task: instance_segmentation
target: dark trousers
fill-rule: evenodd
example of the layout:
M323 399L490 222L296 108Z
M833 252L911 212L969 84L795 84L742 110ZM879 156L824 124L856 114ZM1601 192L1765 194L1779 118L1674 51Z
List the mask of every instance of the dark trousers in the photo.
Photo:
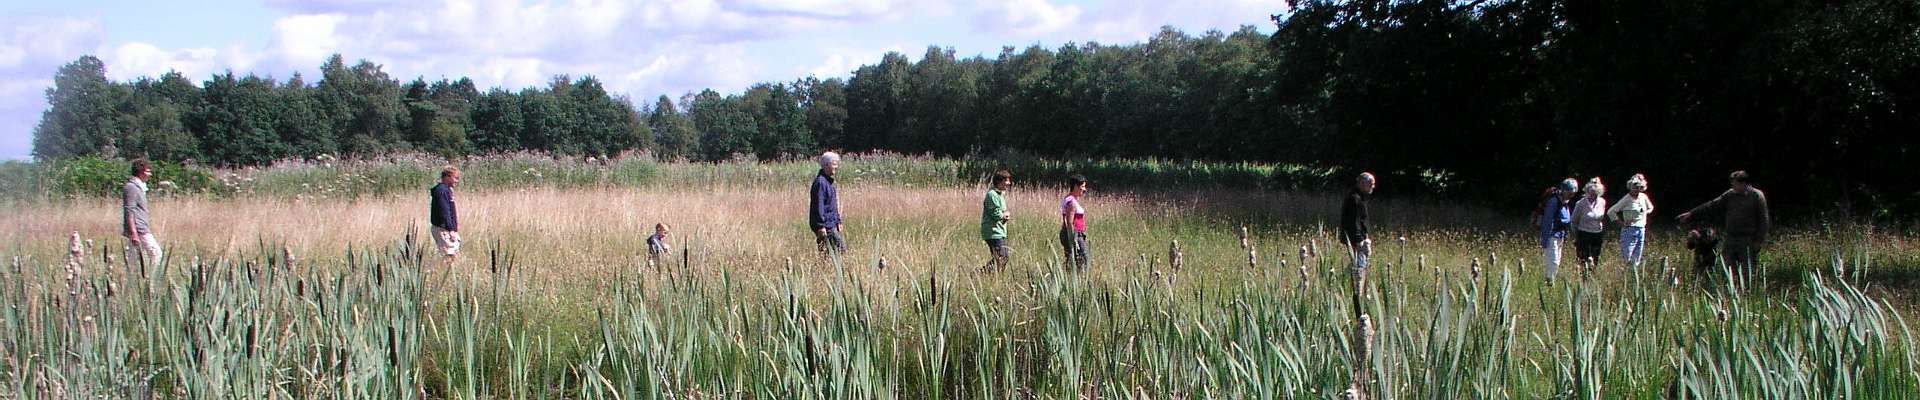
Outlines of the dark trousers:
M846 251L846 246L837 229L828 229L824 235L821 235L816 232L816 242L820 252L825 253L840 253Z
M1068 264L1079 270L1084 270L1089 264L1087 248L1087 238L1085 232L1076 232L1070 229L1061 229L1059 238Z
M1745 236L1736 236L1730 235L1723 238L1721 245L1721 254L1722 260L1729 269L1741 273L1752 273L1757 272L1756 264L1759 253L1759 249L1755 244L1754 238Z
M1575 230L1575 238L1576 254L1578 261L1583 262L1591 261L1598 263L1603 252L1603 242L1605 236L1603 232L1590 232Z
M985 269L991 270L997 268L1003 270L1008 263L1010 256L1010 247L1007 243L1006 239L984 239L991 256L990 260Z

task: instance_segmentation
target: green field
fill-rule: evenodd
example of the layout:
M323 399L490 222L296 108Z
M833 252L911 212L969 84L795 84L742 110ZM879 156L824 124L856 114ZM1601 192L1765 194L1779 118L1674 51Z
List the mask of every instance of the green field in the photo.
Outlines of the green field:
M1549 287L1523 211L1495 210L1436 200L1378 200L1375 267L1359 282L1331 235L1339 204L1326 185L1337 171L1294 166L1126 161L1021 161L1014 164L1014 265L1006 271L981 272L987 254L977 237L982 175L997 165L976 161L879 156L849 159L841 183L852 250L840 258L818 259L803 216L810 162L692 164L630 159L592 162L515 154L468 160L460 202L468 246L452 269L440 265L422 234L434 161L402 158L366 162L290 163L247 171L204 171L219 183L155 197L155 224L169 255L163 266L126 265L119 252L117 201L88 195L58 165L0 165L7 215L0 217L0 247L10 263L0 270L0 398L830 398L1338 398L1354 387L1373 398L1892 398L1920 392L1920 359L1907 320L1919 252L1912 237L1843 224L1786 228L1765 255L1766 271L1732 280L1692 274L1675 231L1654 230L1650 264L1634 270L1611 260L1589 274L1568 266ZM1080 273L1058 269L1058 176L1089 174L1093 268ZM677 254L649 267L639 242L654 221L675 224ZM1179 241L1185 265L1169 266L1169 244ZM69 258L70 234L80 237L78 258ZM1662 221L1684 206L1661 203Z

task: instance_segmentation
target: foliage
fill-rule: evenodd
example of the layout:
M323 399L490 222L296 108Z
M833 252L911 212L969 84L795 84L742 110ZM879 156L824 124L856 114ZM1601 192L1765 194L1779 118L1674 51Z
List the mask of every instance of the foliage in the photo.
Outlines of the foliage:
M1525 264L1491 261L1483 272L1425 275L1423 266L1381 258L1375 279L1351 281L1342 255L1269 255L1259 261L1275 268L1183 275L1143 259L1115 281L1047 266L1003 275L957 273L947 268L890 275L857 273L840 260L803 266L819 270L770 276L753 283L725 260L688 257L643 273L622 272L594 294L601 301L562 311L538 304L554 287L534 281L512 252L495 245L466 273L434 268L423 239L411 235L393 246L317 263L266 247L242 260L168 259L156 265L124 265L86 256L71 260L67 274L42 261L1 268L0 337L8 338L0 387L13 397L362 398L1077 398L1274 398L1321 397L1353 388L1376 398L1894 397L1920 389L1913 338L1900 309L1861 290L1850 276L1806 272L1795 289L1774 299L1716 283L1676 285L1654 267L1630 271L1624 282L1570 277L1559 286L1524 286ZM553 324L563 312L584 313L585 324ZM1358 330L1354 315L1370 316L1370 329ZM1355 383L1353 371L1365 369L1373 378ZM1184 279L1224 279L1194 287ZM1536 302L1540 315L1519 312Z
M803 157L828 149L957 157L1013 151L1060 159L1150 159L1307 165L1381 173L1383 187L1435 189L1408 193L1465 198L1524 210L1530 192L1564 177L1602 177L1617 183L1635 172L1653 177L1658 204L1682 205L1711 197L1730 170L1749 170L1782 216L1808 216L1835 209L1842 219L1882 221L1920 216L1920 182L1902 174L1920 167L1913 153L1920 103L1920 3L1898 0L1729 2L1724 0L1508 1L1430 0L1304 0L1277 10L1271 35L1249 27L1191 35L1168 27L1134 44L1073 43L1004 48L989 58L931 45L916 59L894 51L841 77L752 84L737 95L711 89L653 102L643 115L593 77L557 77L545 87L479 92L467 78L402 85L369 61L349 66L337 54L322 65L319 84L217 74L197 88L174 74L125 84L107 81L99 58L83 57L56 72L47 110L35 131L35 155L44 159L129 152L174 162L194 158L211 165L259 165L284 158L339 154L366 159L393 152L423 151L451 158L523 150L602 158L631 151L706 161Z
M118 199L122 193L123 185L128 182L131 162L123 160L112 160L95 157L75 157L38 168L33 164L11 163L2 175L10 175L5 180L20 187L6 187L3 196L18 199L34 199L44 196L62 197L66 198L88 196L104 197ZM151 164L152 176L148 183L150 192L156 195L222 194L227 189L209 170L165 161L156 161ZM43 179L52 181L51 185L40 183Z

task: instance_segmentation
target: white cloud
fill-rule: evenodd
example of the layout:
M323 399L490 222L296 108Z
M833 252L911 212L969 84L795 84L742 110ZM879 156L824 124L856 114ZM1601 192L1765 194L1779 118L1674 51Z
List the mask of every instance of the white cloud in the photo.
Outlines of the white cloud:
M1044 0L1000 0L982 2L974 16L975 28L1002 35L1021 36L1033 36L1058 32L1077 23L1083 11L1079 5L1056 5Z
M279 19L273 25L273 38L269 46L284 63L300 65L319 65L332 55L340 50L341 43L335 34L336 27L346 17L338 14L319 14L315 15L298 15Z
M46 106L44 93L53 83L52 77L58 68L86 54L98 52L105 35L97 20L76 18L22 19L0 17L0 26L9 26L0 31L0 159L25 159L31 152L32 130Z
M809 76L825 79L835 77L847 78L862 65L877 63L886 52L899 52L911 58L921 55L917 53L909 53L904 50L906 46L898 44L893 44L877 48L859 49L844 47L832 47L826 50L826 54L819 63L810 66L802 66L793 71L795 78L803 78Z
M108 78L118 81L127 81L142 77L156 76L169 71L177 71L188 77L201 77L213 73L219 62L219 51L211 48L164 50L150 44L139 42L129 42L116 47L113 51L101 55L102 60L109 67Z
M752 12L850 19L850 18L862 18L866 19L896 16L906 8L904 3L891 0L730 0L725 2L732 8ZM920 7L925 5L915 3L914 7Z

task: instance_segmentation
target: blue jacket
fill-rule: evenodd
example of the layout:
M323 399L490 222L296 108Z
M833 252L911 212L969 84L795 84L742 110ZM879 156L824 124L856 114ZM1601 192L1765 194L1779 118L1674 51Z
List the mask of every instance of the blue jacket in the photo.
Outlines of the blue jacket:
M1558 239L1565 238L1571 222L1571 214L1568 203L1563 202L1558 194L1547 198L1539 223L1541 230L1541 240Z
M837 201L837 194L832 177L826 175L822 173L817 175L812 184L810 191L809 222L811 228L816 229L822 228L837 229L841 224L841 218Z
M457 211L453 199L452 189L442 182L431 189L430 222L432 226L441 228L450 231L458 231Z

